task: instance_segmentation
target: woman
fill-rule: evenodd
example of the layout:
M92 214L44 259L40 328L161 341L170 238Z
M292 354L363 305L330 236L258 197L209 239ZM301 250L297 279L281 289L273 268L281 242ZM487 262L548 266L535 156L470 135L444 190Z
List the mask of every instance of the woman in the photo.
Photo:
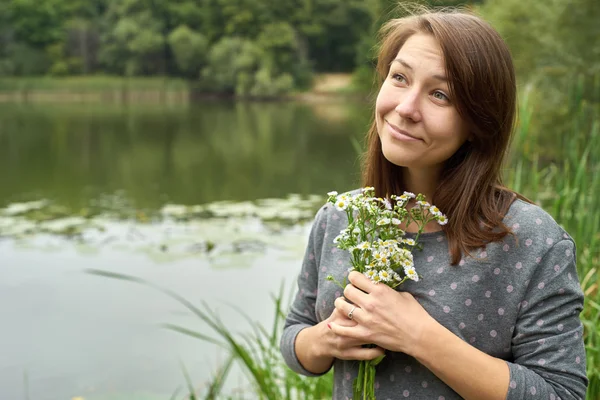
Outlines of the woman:
M332 241L347 224L345 213L325 204L316 215L298 283L299 290L286 321L280 349L287 363L295 372L316 377L334 367L334 399L352 398L352 382L357 373L358 360L374 359L385 351L387 355L378 367L375 385L377 399L419 399L584 399L587 385L582 325L579 318L584 303L576 271L574 242L547 213L501 185L501 165L508 148L515 117L516 85L510 52L496 31L480 18L458 11L427 13L390 21L382 30L377 69L381 79L364 167L363 186L373 186L379 198L407 191L424 194L450 218L447 226L429 225L420 238L424 250L414 252L415 266L422 278L419 282L408 281L395 290L373 283L360 273L352 272L343 294L327 275L341 277L351 264L345 251L338 251ZM415 232L415 226L407 226L407 232ZM377 348L362 347L372 342Z

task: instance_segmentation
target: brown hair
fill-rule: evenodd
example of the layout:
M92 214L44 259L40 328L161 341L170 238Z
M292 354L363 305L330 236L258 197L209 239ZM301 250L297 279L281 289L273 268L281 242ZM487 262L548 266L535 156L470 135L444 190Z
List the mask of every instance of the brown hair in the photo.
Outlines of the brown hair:
M453 265L458 263L462 254L469 254L471 250L499 240L512 233L502 221L506 212L516 197L529 201L502 185L501 168L510 145L516 112L516 86L514 69L509 49L498 33L486 22L474 15L453 9L435 12L427 11L408 17L390 20L381 28L377 64L378 88L389 74L390 65L408 38L417 33L430 34L437 40L443 52L450 93L459 114L469 126L471 137L445 163L441 177L432 199L428 199L442 210L448 216L449 222L443 228L447 235ZM391 194L400 194L405 190L402 178L402 168L391 163L383 155L375 120L374 118L366 138L367 150L363 165L363 186L373 186L377 197L387 197Z

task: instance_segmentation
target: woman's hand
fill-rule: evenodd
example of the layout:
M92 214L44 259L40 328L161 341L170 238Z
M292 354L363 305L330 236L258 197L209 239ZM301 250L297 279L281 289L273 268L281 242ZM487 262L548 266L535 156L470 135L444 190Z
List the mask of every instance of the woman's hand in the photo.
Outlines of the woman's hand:
M342 334L333 331L333 326L344 328L353 329L358 325L356 321L348 319L348 314L352 306L348 303L350 307L344 314L336 306L330 317L321 322L327 326L325 334L322 343L328 354L333 357L344 360L369 360L374 359L384 354L384 350L380 347L370 348L363 348L362 345L367 344L371 344L372 342L363 340Z
M340 297L335 301L336 313L346 319L342 324L339 318L329 324L332 332L337 336L344 339L345 343L372 343L384 349L396 352L402 352L413 356L419 347L421 340L432 326L437 323L417 301L411 294L404 292L398 292L384 284L376 284L359 272L353 271L348 276L350 282L344 290L344 295L352 304ZM349 320L347 316L354 306L353 319Z
M372 360L384 354L384 349L377 347L364 349L361 345L373 343L332 331L333 326L346 329L353 329L359 326L357 322L348 318L349 309L344 313L335 307L332 314L325 320L315 325L301 330L296 338L295 348L298 359L305 369L316 374L323 373L330 369L335 359L350 360Z

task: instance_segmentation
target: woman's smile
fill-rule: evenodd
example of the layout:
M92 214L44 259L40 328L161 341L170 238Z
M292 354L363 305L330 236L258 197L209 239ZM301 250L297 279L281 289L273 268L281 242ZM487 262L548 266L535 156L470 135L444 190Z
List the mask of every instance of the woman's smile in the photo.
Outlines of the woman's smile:
M423 141L423 140L418 138L411 134L399 128L395 125L391 124L389 121L385 120L387 126L389 130L391 136L395 139L406 142L410 142Z

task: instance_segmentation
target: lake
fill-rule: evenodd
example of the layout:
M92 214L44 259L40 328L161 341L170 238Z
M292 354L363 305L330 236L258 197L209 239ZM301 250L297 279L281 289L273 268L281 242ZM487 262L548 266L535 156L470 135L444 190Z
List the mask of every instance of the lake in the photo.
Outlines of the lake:
M138 276L181 294L199 307L204 300L234 332L250 332L250 326L229 304L237 304L250 319L268 326L273 318L272 294L284 283L286 296L290 293L299 270L312 217L330 190L344 191L359 185L359 164L351 138L361 140L369 120L370 108L362 103L332 101L310 104L287 102L214 102L173 106L143 105L56 105L0 104L0 313L3 322L0 346L0 398L41 400L83 398L87 400L144 399L168 399L178 388L183 395L185 380L180 366L183 362L196 386L200 389L225 359L225 353L208 344L160 327L164 323L178 324L211 335L211 331L178 303L152 288L88 274L89 268ZM234 374L227 388L244 387L243 379Z

